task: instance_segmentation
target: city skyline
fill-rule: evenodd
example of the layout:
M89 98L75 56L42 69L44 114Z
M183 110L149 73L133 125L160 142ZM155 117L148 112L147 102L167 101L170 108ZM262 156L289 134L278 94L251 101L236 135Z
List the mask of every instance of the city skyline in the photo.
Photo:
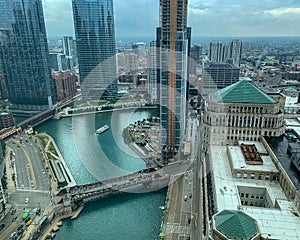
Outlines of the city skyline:
M300 30L297 24L300 20L300 3L294 0L291 0L283 2L275 0L267 0L264 5L258 0L240 3L238 0L232 0L226 4L213 0L209 0L202 2L195 0L190 0L188 4L188 21L190 26L193 27L193 36L233 36L237 37L256 36L300 36ZM131 0L127 1L115 0L114 5L115 19L116 37L138 36L143 37L147 36L155 38L155 28L158 24L159 0ZM72 16L71 0L43 0L46 25L48 36L57 36L70 35L74 36L74 26ZM135 11L139 8L139 12Z

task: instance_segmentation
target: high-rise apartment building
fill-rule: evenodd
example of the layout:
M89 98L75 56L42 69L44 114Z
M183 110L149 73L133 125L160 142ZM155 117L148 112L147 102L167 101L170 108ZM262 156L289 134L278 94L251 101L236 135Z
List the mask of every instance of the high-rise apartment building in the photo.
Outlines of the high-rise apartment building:
M210 43L209 52L209 60L212 62L223 62L224 56L224 43L220 42L212 42Z
M42 4L42 0L2 0L0 3L0 63L2 75L5 81L8 92L8 97L14 108L25 110L45 110L52 106L53 98L53 84L50 71L48 64L48 49Z
M235 40L231 41L231 54L232 64L237 67L239 67L241 62L242 45L242 42L239 40Z
M72 0L73 13L76 39L77 51L82 94L84 98L88 99L111 98L115 98L117 95L117 83L116 78L117 74L116 65L115 34L114 25L113 4L113 0Z
M67 69L68 69L67 64L67 60L65 55L57 52L50 52L49 55L49 65L50 69L52 69L56 71L63 71Z
M158 63L157 68L159 69L158 73L160 106L161 136L162 154L163 160L166 164L169 159L174 157L174 153L178 151L181 145L185 127L186 105L187 83L187 69L191 29L187 25L187 0L160 0L160 26L157 30Z
M148 53L148 72L147 76L148 80L148 92L150 96L151 100L151 102L157 102L158 99L157 94L157 53L156 42L151 40Z
M233 66L238 67L240 66L242 49L242 42L237 39L230 42L223 43L225 42L212 42L210 43L209 52L209 59L211 62L218 63L222 62L227 63L231 63Z
M76 54L74 46L75 45L74 40L72 36L64 36L62 40L63 48L63 53L66 57L67 67L69 70L72 70L75 65L76 60L75 57Z

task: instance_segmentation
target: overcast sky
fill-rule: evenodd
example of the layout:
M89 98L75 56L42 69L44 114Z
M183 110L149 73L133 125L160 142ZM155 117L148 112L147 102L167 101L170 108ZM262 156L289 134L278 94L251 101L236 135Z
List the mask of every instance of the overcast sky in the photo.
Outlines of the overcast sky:
M192 27L192 36L237 36L241 37L248 36L300 36L300 0L197 0L189 0L188 21L188 25ZM114 12L116 37L141 36L147 36L155 38L156 28L159 24L159 0L114 0ZM71 4L71 0L43 0L45 18L48 36L53 36L74 35Z

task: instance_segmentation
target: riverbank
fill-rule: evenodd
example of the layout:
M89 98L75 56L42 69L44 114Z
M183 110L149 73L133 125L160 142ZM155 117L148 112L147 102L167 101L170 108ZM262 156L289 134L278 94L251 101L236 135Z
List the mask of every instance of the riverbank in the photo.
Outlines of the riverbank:
M136 106L128 107L114 108L102 110L103 109L99 110L96 108L91 111L85 111L85 108L81 110L84 112L74 113L69 113L68 109L67 109L63 112L61 112L55 115L55 119L63 118L68 117L78 116L95 114L97 113L101 113L117 111L129 110L136 109L155 109L158 107L156 106L152 106L138 105ZM72 110L71 108L70 110Z

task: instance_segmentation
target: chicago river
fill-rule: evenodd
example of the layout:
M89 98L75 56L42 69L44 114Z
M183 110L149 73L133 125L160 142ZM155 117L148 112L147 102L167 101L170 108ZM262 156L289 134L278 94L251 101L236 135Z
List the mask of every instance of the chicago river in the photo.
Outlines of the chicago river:
M40 132L45 132L53 137L63 156L77 184L83 184L95 182L101 180L108 179L140 170L145 168L145 163L124 143L122 135L123 129L133 122L144 119L156 114L155 110L130 111L130 110L78 116L70 118L63 118L59 120L49 120L34 129ZM157 192L138 194L125 193L120 195L111 197L88 204L80 215L77 220L72 220L68 219L63 221L63 225L56 235L56 239L97 239L114 240L118 239L127 240L138 240L142 239L151 240L157 239L159 233L163 212L159 207L164 205L166 194L166 190L161 190ZM110 130L98 135L95 134L95 130L106 124L110 126Z

